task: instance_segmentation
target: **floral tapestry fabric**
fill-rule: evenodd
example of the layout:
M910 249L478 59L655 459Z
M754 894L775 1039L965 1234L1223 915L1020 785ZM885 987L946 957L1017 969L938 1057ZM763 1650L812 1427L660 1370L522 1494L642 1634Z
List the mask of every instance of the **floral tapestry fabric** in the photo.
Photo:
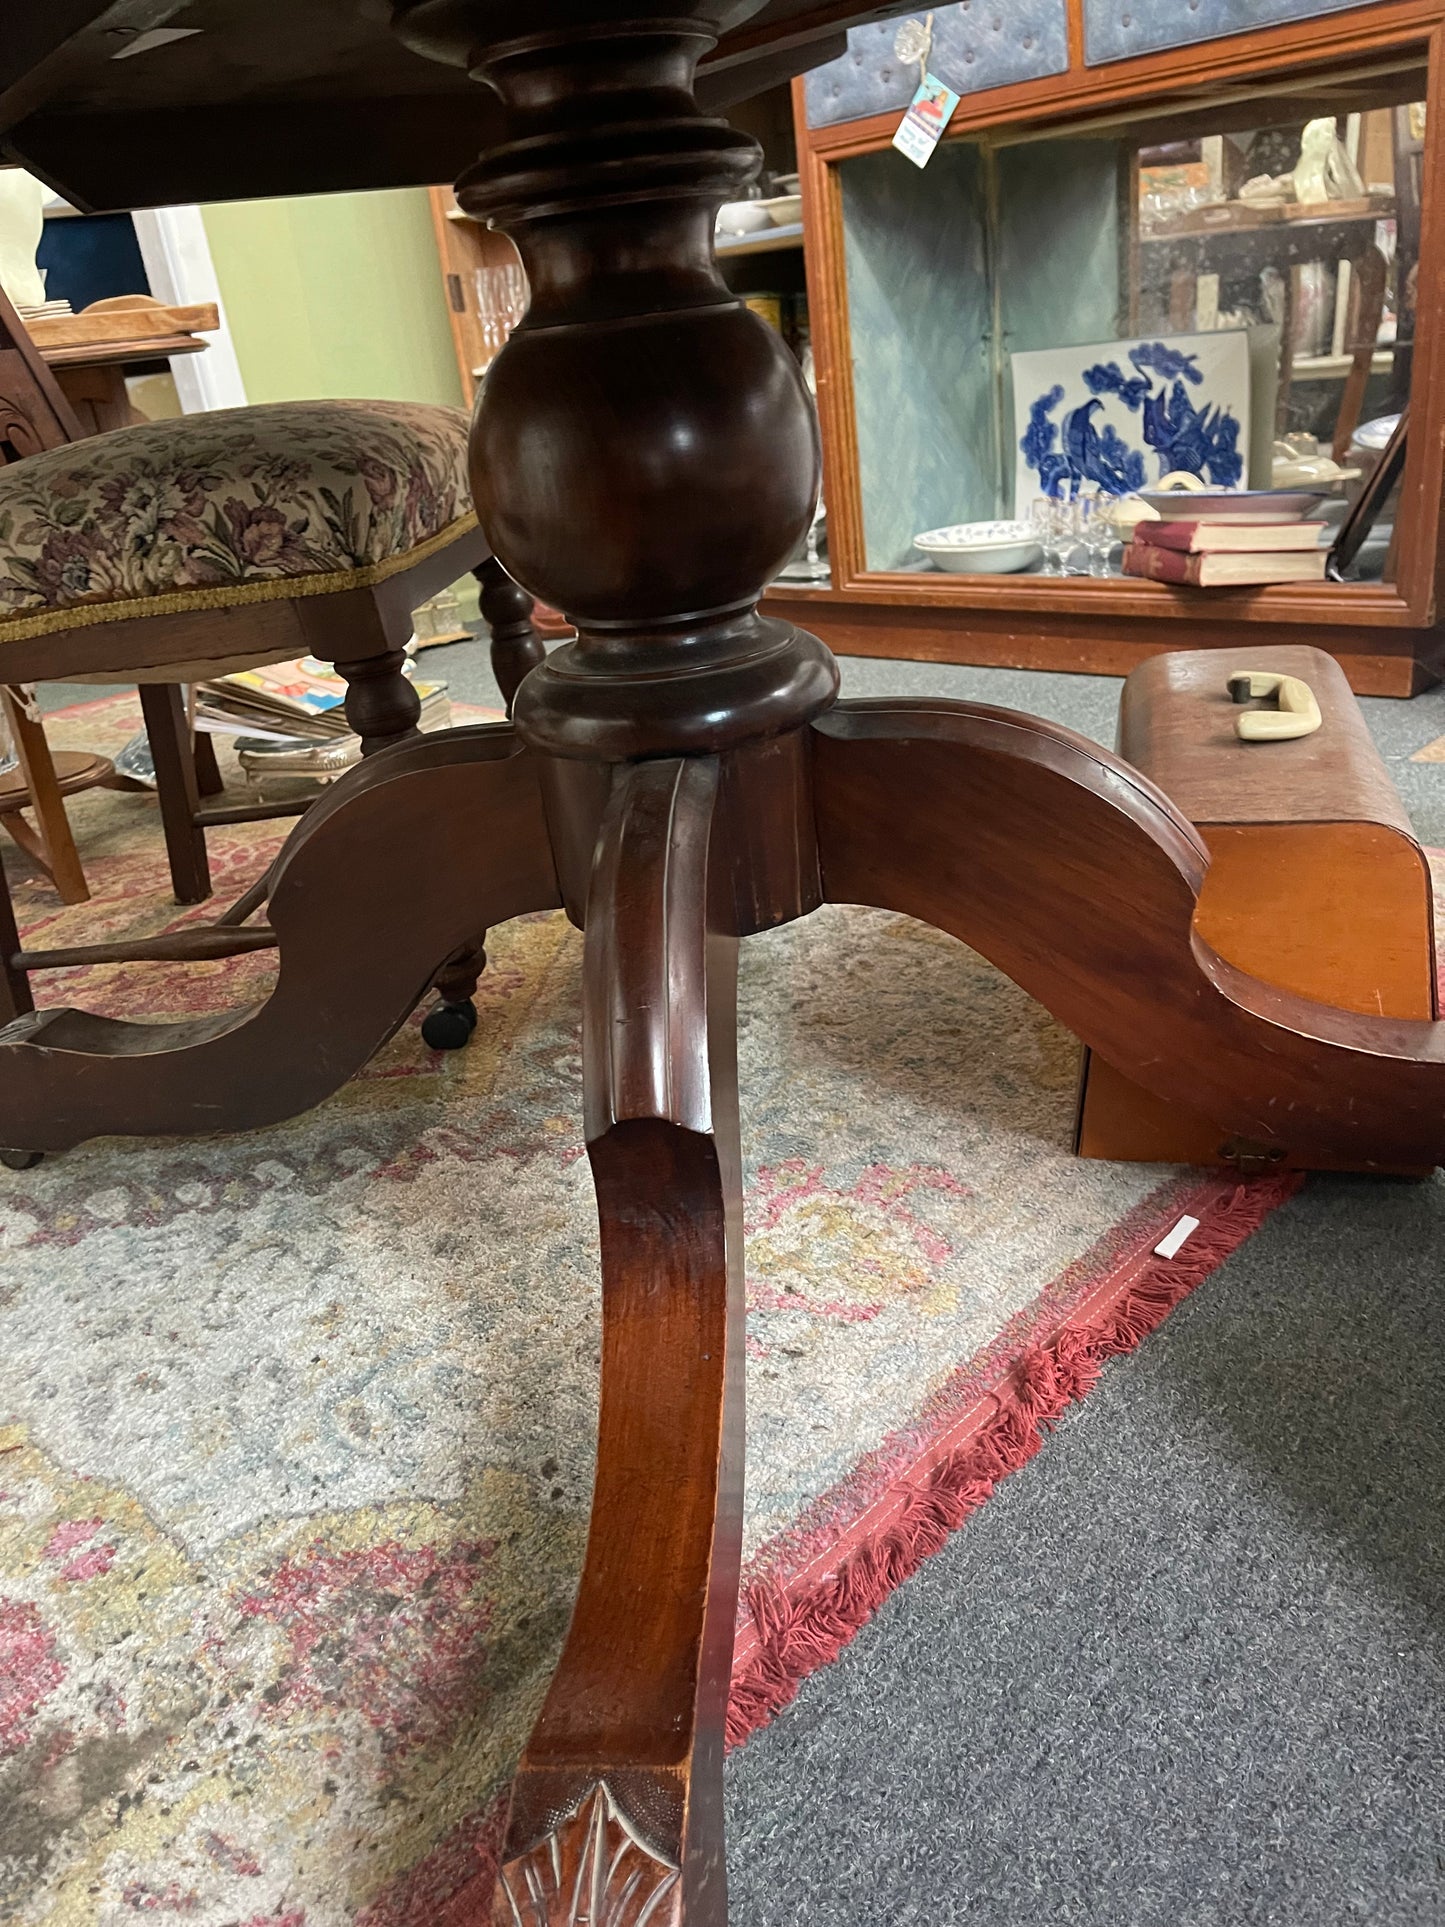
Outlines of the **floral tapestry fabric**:
M0 639L6 622L93 604L137 601L183 592L321 575L351 576L413 551L472 513L466 466L467 417L463 410L435 405L343 400L260 405L132 426L47 451L0 469Z

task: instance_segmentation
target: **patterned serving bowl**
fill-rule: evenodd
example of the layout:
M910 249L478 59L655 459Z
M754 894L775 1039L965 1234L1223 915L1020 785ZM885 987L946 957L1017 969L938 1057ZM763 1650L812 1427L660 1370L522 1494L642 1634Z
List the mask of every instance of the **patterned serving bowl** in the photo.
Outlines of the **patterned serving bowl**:
M1022 571L1037 563L1042 554L1041 543L1027 524L1014 520L996 520L958 524L915 535L914 546L938 568L949 573L1009 573Z

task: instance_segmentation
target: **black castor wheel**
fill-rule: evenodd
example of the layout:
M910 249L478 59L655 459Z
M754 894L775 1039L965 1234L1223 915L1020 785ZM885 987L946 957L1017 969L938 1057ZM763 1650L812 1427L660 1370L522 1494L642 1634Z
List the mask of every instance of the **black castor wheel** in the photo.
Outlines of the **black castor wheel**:
M478 1022L476 1006L469 998L460 1002L440 1002L428 1013L421 1026L422 1039L430 1048L443 1051L457 1050L466 1046Z
M22 1171L32 1169L40 1164L45 1154L40 1151L25 1151L9 1149L0 1149L0 1164L11 1170Z

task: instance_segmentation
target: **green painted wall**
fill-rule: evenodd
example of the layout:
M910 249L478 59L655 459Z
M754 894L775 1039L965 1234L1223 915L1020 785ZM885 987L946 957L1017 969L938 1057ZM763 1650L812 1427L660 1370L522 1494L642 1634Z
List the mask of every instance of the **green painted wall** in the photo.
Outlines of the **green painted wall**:
M441 271L424 188L221 204L204 208L204 222L248 398L253 403L309 398L372 398L461 404L462 395L445 306Z

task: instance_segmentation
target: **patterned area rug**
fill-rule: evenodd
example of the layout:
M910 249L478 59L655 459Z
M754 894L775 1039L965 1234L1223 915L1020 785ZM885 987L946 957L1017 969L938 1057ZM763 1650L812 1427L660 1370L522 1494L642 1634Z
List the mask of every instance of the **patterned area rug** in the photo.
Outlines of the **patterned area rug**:
M584 1542L599 1354L595 1221L579 1124L578 933L548 914L497 931L472 1047L451 1057L428 1052L413 1020L351 1085L309 1115L265 1132L210 1140L97 1143L0 1184L0 1914L29 1925L174 1919L203 1927L431 1927L481 1918L507 1776L558 1653ZM747 1566L734 1678L732 1739L764 1722L1040 1440L1049 1418L1140 1337L1294 1187L1075 1160L1069 1152L1077 1047L1035 1004L963 946L890 914L832 909L743 946L741 1046L749 1277ZM155 930L179 918L167 895L153 800L95 791L73 805L95 901L72 911L17 879L20 919L33 941ZM49 980L44 996L125 1015L194 1013L261 993L272 965L258 956L208 967L121 966ZM283 833L269 823L211 835L219 899L245 888ZM53 734L63 743L112 749L135 728L136 705L123 697L68 714ZM1172 1264L1150 1252L1185 1210L1203 1225Z

